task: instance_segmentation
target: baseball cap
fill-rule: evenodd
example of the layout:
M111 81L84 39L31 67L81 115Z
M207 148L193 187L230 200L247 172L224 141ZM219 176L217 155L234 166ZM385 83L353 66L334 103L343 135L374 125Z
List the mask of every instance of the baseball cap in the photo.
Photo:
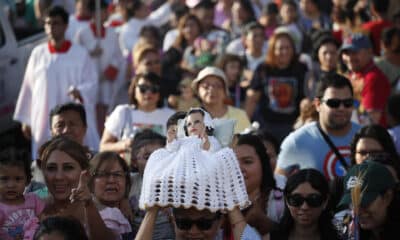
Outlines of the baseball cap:
M199 72L195 80L193 80L192 84L192 88L193 88L195 92L197 92L198 84L205 78L209 76L214 76L220 78L222 81L223 79L225 90L228 97L229 95L229 93L227 81L226 77L223 71L220 69L216 67L211 66L207 66Z
M388 189L393 188L396 184L393 176L389 170L386 166L380 163L371 160L367 160L362 163L354 166L349 170L344 179L344 194L339 204L340 205L349 205L351 202L351 190L357 186L361 186L361 206L367 206L377 198L377 197Z
M372 45L368 37L367 36L360 33L354 33L356 34L352 34L344 39L340 52L347 51L354 51L354 52L358 51L362 49L367 49L372 48Z

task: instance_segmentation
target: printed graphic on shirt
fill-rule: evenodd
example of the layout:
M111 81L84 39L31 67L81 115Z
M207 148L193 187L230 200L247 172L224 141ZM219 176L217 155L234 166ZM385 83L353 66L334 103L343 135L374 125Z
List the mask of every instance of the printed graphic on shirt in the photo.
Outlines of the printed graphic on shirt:
M326 178L331 180L338 176L343 176L347 173L345 168L332 150L330 150L327 154L324 159L323 171ZM349 159L351 151L350 152L350 147L346 146L341 146L343 147L337 147L338 150L341 155L346 159L347 163L349 163Z
M272 111L282 113L292 113L296 108L295 100L298 94L298 83L296 78L292 77L271 77L267 79L266 84L264 88L265 95L269 98L269 107Z
M25 223L32 218L35 218L35 213L33 209L20 209L13 212L7 216L3 223L2 230L5 233L12 239L23 239L24 232L23 231L23 227L24 223Z

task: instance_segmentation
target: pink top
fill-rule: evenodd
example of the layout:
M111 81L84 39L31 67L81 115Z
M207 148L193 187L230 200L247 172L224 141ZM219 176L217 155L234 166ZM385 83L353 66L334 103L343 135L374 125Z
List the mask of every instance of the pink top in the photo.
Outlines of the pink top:
M104 222L107 227L117 234L117 238L115 239L122 239L122 237L121 236L132 232L132 230L129 222L118 208L106 207L105 208L99 211L100 215Z
M31 219L36 219L45 207L45 203L38 197L33 193L24 194L25 202L19 205L8 205L0 202L0 239L7 240L22 239L26 230L24 228L24 224L33 220Z

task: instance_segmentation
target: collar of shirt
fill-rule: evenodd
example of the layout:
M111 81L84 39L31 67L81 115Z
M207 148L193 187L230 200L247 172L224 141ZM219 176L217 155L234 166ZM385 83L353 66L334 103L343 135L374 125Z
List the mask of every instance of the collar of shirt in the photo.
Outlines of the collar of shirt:
M99 37L97 33L96 25L92 22L91 24L90 22L90 27L93 33L96 37ZM105 37L105 28L106 27L102 26L100 28L100 37L103 38Z
M48 47L51 54L58 53L65 53L70 49L71 45L72 45L70 41L67 40L63 42L59 49L56 49L54 45L52 45L49 41L48 43Z
M85 16L75 15L76 19L79 21L89 21L91 18L91 16Z

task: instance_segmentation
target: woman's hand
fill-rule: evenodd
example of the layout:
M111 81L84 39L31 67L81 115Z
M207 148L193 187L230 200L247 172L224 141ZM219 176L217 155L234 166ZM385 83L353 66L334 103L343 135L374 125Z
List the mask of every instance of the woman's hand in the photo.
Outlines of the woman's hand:
M89 171L85 170L81 172L78 185L77 188L73 188L71 191L71 194L69 198L71 202L71 203L78 202L82 202L86 205L88 205L92 200L92 195L90 191L88 186L89 178Z

